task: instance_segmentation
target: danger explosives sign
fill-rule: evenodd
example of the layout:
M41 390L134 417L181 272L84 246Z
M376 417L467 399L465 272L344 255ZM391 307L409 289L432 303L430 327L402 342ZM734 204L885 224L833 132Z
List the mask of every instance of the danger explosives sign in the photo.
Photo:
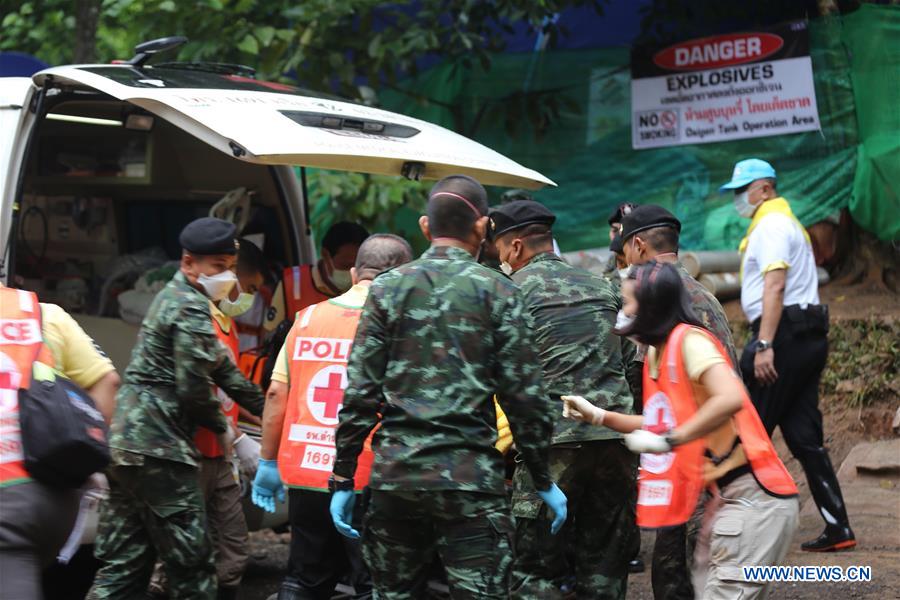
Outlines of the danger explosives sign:
M636 149L714 142L816 130L820 128L809 53L807 22L798 21L784 24L768 30L720 35L690 40L663 48L646 46L635 48L632 53L632 146Z

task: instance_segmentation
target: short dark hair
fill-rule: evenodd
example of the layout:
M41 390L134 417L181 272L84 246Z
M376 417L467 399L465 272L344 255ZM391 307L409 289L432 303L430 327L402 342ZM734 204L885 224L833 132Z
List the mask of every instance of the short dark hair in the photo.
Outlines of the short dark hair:
M663 226L649 229L635 234L636 237L639 237L649 244L654 251L661 253L678 252L679 246L679 232L673 227Z
M360 245L355 264L357 275L361 280L373 279L383 272L412 260L413 252L409 243L401 237L392 234L378 233L370 236Z
M551 226L543 223L533 223L522 227L505 232L498 238L521 239L524 245L530 250L534 251L552 243L553 238Z
M257 272L265 276L267 272L267 264L265 256L261 249L255 244L243 238L239 238L239 248L237 258L237 269L246 272Z
M322 248L326 249L332 255L336 254L342 246L347 245L360 246L369 235L368 231L362 226L356 223L341 221L331 226L327 231L321 242Z
M634 292L638 305L638 312L631 324L623 330L614 330L618 335L632 336L640 343L652 345L663 343L677 324L684 323L699 327L704 327L694 312L688 295L678 271L672 264L653 261L633 267L627 278L634 281Z
M457 239L465 239L470 233L475 222L488 213L487 195L483 186L473 178L463 175L452 175L439 180L430 192L426 210L432 237L447 237Z

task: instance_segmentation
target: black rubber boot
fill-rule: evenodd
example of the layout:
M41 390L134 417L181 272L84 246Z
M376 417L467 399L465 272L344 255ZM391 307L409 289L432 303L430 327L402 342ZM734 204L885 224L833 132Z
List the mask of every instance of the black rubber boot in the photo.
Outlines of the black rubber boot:
M853 548L856 544L855 537L851 529L843 497L834 469L827 452L823 447L805 453L801 462L814 500L826 524L825 531L817 538L801 545L801 550L823 552Z
M314 596L309 594L298 585L289 581L284 581L281 586L278 593L277 600L315 600Z
M803 551L816 552L827 552L843 550L850 550L856 546L855 537L852 530L848 527L826 527L825 531L816 539L804 543L800 546Z

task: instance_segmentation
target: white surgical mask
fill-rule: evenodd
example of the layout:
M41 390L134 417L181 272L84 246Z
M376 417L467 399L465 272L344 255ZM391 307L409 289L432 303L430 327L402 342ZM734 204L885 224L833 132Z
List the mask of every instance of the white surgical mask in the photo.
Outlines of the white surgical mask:
M634 315L627 315L624 310L620 309L617 314L615 328L618 331L622 331L631 326L635 319Z
M749 190L744 191L734 195L734 207L740 216L746 218L752 218L753 215L757 207L749 202Z
M227 297L220 300L218 306L222 313L230 317L236 317L250 310L254 302L255 298L254 294L240 292L236 300L232 301Z
M510 264L508 262L504 261L502 261L500 267L501 270L505 275L510 276L512 275L514 271Z
M220 301L228 296L237 281L236 275L231 270L226 270L214 276L208 276L204 274L200 274L198 278L198 284L203 287L208 297L212 300L216 302Z
M352 280L350 270L341 270L335 269L330 273L329 278L336 288L343 292L349 290L352 286Z

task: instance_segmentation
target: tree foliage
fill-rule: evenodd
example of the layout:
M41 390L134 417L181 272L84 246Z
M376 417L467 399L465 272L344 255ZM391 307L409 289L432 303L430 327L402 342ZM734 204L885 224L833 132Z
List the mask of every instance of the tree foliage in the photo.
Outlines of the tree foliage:
M76 19L75 10L99 4L100 12L96 27L95 55L98 62L129 58L138 42L170 35L186 35L190 41L176 52L156 60L227 62L243 64L256 68L259 77L332 93L369 104L379 104L378 90L388 88L409 95L422 104L433 102L450 110L456 131L472 137L482 122L503 122L510 136L523 135L528 127L537 139L561 113L576 106L562 94L524 90L488 102L473 116L468 116L463 107L431 98L426 91L411 88L407 82L438 61L451 64L453 69L491 69L491 55L504 49L504 39L517 28L543 34L549 48L564 33L551 16L572 5L594 5L600 11L602 0L408 0L388 4L378 0L101 0L0 0L0 49L28 52L54 65L75 61L73 39L80 39L84 19ZM339 177L319 172L311 176L322 181L314 201L327 203L345 218L356 218L370 226L388 218L402 203L423 204L422 187L395 179L348 175Z

